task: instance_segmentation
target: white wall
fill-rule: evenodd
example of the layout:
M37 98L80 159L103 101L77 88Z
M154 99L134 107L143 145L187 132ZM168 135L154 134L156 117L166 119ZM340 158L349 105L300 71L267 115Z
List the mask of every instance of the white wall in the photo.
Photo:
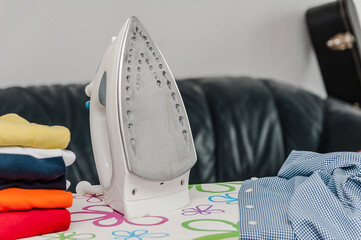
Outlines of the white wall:
M313 52L305 25L304 14L307 8L324 3L331 0L186 0L179 1L165 0L133 0L129 1L91 0L0 0L0 87L16 85L86 82L92 80L98 64L113 35L119 31L126 18L132 15L138 16L159 46L175 76L181 78L198 76L229 75L249 75L257 77L266 77L298 85L324 96L324 89L314 52Z

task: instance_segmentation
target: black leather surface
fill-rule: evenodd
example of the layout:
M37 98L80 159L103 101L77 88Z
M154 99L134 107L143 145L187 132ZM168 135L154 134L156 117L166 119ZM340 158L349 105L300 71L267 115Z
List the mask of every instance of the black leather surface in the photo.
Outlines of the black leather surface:
M196 148L197 158L198 156L196 167L192 168L190 175L190 183L192 184L204 182L216 182L216 167L215 144L215 138L212 125L212 120L210 116L209 107L203 92L199 86L192 81L178 81L178 88L181 93L190 123L193 137Z
M227 78L211 78L209 79L200 79L196 80L205 92L210 108L216 140L216 181L223 181L241 180L256 176L266 176L277 172L283 162L284 156L284 148L279 121L276 108L271 93L262 82L247 78Z
M321 141L320 152L348 151L361 151L361 125L360 123L361 113L360 109L356 109L351 105L345 105L342 101L332 98L330 98L325 101L325 114L324 129L324 134Z
M335 151L353 151L361 149L361 112L353 108L348 104L332 99L323 100L316 96L303 90L275 82L264 80L258 80L245 77L231 78L206 78L178 81L178 85L186 107L196 147L198 162L191 171L190 182L195 183L222 181L244 180L252 176L267 176L276 175L289 152L294 149L324 152ZM0 89L0 115L12 112L17 113L32 122L49 125L63 125L69 128L72 134L72 138L68 149L74 151L77 156L76 162L68 168L68 178L72 183L70 190L74 191L77 182L83 180L89 181L93 184L99 183L93 158L89 130L89 114L84 105L88 99L84 92L85 85L55 85L35 87Z
M317 96L306 91L289 85L281 84L271 81L262 81L270 90L275 100L276 107L281 126L285 150L284 154L287 157L292 150L299 150L318 151L319 147L320 139L323 128L323 117L324 105L323 100Z

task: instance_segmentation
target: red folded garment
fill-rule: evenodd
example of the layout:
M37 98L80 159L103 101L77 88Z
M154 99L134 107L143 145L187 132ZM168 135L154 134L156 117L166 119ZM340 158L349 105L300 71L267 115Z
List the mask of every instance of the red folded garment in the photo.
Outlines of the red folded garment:
M29 237L37 235L42 234L67 230L69 228L71 219L69 210L64 209L53 209L49 210L31 210L27 211L5 212L0 213L0 240L10 240L20 238Z

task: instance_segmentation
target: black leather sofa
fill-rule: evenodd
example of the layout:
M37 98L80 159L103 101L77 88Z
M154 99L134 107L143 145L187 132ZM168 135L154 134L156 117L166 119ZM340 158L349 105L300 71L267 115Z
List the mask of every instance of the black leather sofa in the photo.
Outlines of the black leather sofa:
M361 149L361 111L348 104L332 98L323 99L309 92L287 85L267 80L252 79L245 77L201 78L178 81L178 86L182 95L189 117L198 156L198 162L191 171L190 183L198 183L243 180L255 176L259 177L275 175L292 149L299 150L317 151L322 153L334 151L356 151ZM99 183L93 158L89 128L89 114L84 104L88 99L84 92L85 85L52 85L53 86L19 87L13 87L0 90L0 115L12 112L19 114L32 122L49 125L64 125L70 129L72 136L68 149L76 153L77 159L75 163L68 168L68 178L72 183L70 190L74 191L76 183L84 179L94 184Z

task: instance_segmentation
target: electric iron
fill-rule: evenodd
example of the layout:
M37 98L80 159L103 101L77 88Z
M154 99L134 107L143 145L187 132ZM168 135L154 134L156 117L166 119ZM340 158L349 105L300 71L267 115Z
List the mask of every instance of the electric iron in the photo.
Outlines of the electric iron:
M186 206L189 202L188 182L190 169L196 163L196 155L191 131L186 111L180 94L173 76L162 54L141 23L136 17L131 17L126 22L117 36L113 38L98 68L95 80L86 87L86 92L90 99L90 126L93 151L101 187L94 191L104 193L106 203L129 219L157 214L165 211L169 211Z

